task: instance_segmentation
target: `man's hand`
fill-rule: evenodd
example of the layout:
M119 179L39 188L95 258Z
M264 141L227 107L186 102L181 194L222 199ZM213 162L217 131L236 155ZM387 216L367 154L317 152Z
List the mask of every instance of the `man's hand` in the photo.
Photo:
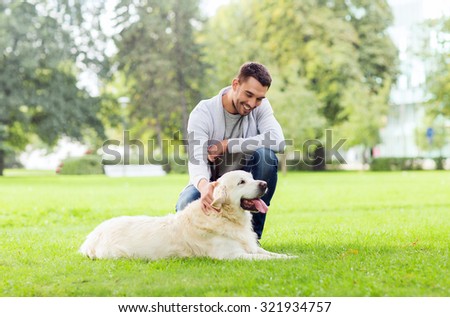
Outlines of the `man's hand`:
M218 211L211 205L213 201L213 193L215 186L216 188L217 183L215 182L210 183L205 179L201 179L198 185L198 188L200 192L201 196L200 200L201 202L201 206L204 213L208 215L211 211Z
M226 153L228 144L228 140L223 140L223 141L216 143L208 147L208 159L210 162L214 162L218 157L222 156Z

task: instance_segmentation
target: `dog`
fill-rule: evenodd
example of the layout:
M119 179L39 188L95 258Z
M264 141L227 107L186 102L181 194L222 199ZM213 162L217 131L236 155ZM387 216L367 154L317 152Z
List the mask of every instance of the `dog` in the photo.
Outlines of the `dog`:
M162 217L138 216L124 216L111 219L102 223L89 235L79 251L84 255L92 259L119 258L133 258L153 260L176 257L208 257L221 260L230 259L239 259L262 260L294 257L288 255L269 252L260 247L255 233L252 228L252 217L250 212L259 212L266 213L268 209L267 205L260 199L267 191L267 182L254 180L251 174L240 170L226 173L213 184L214 188L212 205L217 211L203 212L200 199L191 203L182 211Z

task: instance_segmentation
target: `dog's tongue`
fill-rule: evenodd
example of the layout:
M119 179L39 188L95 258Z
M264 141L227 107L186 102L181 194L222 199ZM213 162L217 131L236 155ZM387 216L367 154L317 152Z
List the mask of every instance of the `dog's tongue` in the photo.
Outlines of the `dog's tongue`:
M259 199L254 199L253 202L257 210L262 213L267 213L268 209L268 207L263 200Z

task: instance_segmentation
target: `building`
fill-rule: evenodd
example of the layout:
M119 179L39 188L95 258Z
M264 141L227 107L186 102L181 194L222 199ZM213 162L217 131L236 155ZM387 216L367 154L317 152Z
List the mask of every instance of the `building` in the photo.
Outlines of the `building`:
M427 151L418 146L417 135L428 129L430 141L433 133L431 127L424 126L425 110L423 104L427 98L425 90L427 61L420 58L417 53L421 50L424 40L431 34L426 34L421 25L426 19L439 17L444 14L450 14L450 4L443 1L417 0L389 0L394 16L394 24L389 31L391 36L399 51L400 69L400 74L391 92L390 101L391 105L385 127L380 131L382 142L377 150L377 155L384 157L436 157L440 155L450 158L450 143L441 150ZM447 129L450 133L450 122L446 121ZM429 43L431 49L433 43Z

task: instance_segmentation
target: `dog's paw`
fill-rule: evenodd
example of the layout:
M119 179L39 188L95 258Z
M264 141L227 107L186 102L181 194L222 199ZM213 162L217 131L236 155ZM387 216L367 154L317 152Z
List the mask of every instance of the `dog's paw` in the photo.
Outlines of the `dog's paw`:
M287 259L291 259L298 258L298 256L293 255L281 254L277 254L276 258L277 257L278 258Z

